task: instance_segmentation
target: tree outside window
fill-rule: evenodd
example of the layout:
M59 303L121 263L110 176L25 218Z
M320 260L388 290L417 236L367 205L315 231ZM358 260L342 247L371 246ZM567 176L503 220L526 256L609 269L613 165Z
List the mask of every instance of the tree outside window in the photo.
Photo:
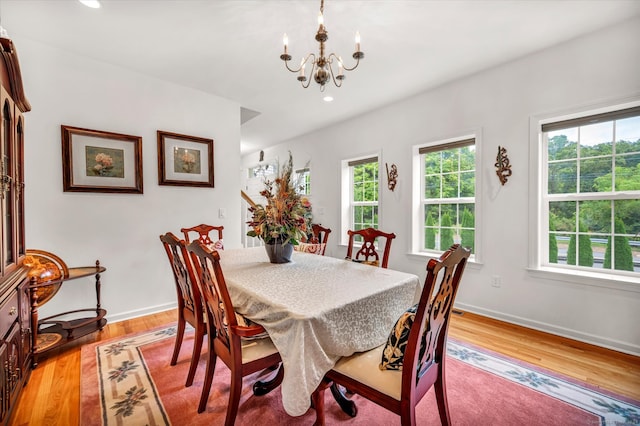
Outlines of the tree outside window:
M475 252L475 187L476 183L475 162L475 138L463 140L420 148L419 153L421 157L423 185L423 195L422 204L424 216L423 240L422 249L428 251L443 251L449 248L453 243L459 243Z
M544 149L546 155L543 203L548 219L545 243L547 248L546 264L559 267L607 270L611 273L622 271L640 274L640 108L631 108L625 110L542 125Z

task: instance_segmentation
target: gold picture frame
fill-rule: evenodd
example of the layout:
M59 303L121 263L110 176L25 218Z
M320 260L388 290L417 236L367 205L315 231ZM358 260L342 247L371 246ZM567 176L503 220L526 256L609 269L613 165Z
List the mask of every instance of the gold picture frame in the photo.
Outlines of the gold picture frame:
M143 194L142 153L142 137L61 125L62 141L63 191L68 192L134 193Z
M158 165L159 185L206 187L214 188L214 143L213 139L185 135L157 130L158 146Z

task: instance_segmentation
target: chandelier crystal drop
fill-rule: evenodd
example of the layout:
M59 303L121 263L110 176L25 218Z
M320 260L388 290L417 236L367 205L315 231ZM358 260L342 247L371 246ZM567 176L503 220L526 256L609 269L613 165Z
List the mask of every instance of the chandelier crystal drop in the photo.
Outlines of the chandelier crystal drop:
M328 33L324 24L324 0L321 0L320 11L318 17L318 29L314 39L319 43L319 51L318 55L311 53L301 59L299 68L293 69L288 65L292 58L288 51L288 38L285 33L283 39L284 49L284 53L280 55L280 59L284 61L287 70L293 73L298 73L297 80L301 82L302 87L308 88L312 79L320 86L320 91L324 91L326 84L331 80L336 87L341 87L342 83L345 78L344 71L354 71L359 64L360 60L364 58L364 54L360 49L360 34L356 31L355 40L355 52L351 55L356 61L355 65L350 68L345 66L341 57L333 53L325 57L325 44L328 39ZM308 64L312 66L309 74L312 78L307 78L305 74L305 69ZM334 72L334 66L337 66L337 72Z

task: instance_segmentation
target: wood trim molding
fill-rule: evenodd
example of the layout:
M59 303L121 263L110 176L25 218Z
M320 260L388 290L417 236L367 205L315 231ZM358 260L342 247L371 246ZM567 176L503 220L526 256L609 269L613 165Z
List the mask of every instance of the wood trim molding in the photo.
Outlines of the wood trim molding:
M25 95L23 85L19 61L15 46L11 40L7 38L0 38L0 50L6 66L12 98L14 99L15 103L23 113L27 112L31 110L31 106Z

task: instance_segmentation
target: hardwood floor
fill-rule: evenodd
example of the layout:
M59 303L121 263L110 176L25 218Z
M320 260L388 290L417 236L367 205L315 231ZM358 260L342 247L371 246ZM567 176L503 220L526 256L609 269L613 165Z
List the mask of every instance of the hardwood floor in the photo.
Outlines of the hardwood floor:
M491 319L466 312L462 315L454 315L449 332L451 337L468 342L589 383L635 399L640 401L640 358ZM9 424L16 426L31 425L66 426L79 424L80 349L82 344L105 340L153 328L176 320L178 314L173 310L108 325L102 332L82 338L72 344L51 352L47 357L40 360L22 394Z

